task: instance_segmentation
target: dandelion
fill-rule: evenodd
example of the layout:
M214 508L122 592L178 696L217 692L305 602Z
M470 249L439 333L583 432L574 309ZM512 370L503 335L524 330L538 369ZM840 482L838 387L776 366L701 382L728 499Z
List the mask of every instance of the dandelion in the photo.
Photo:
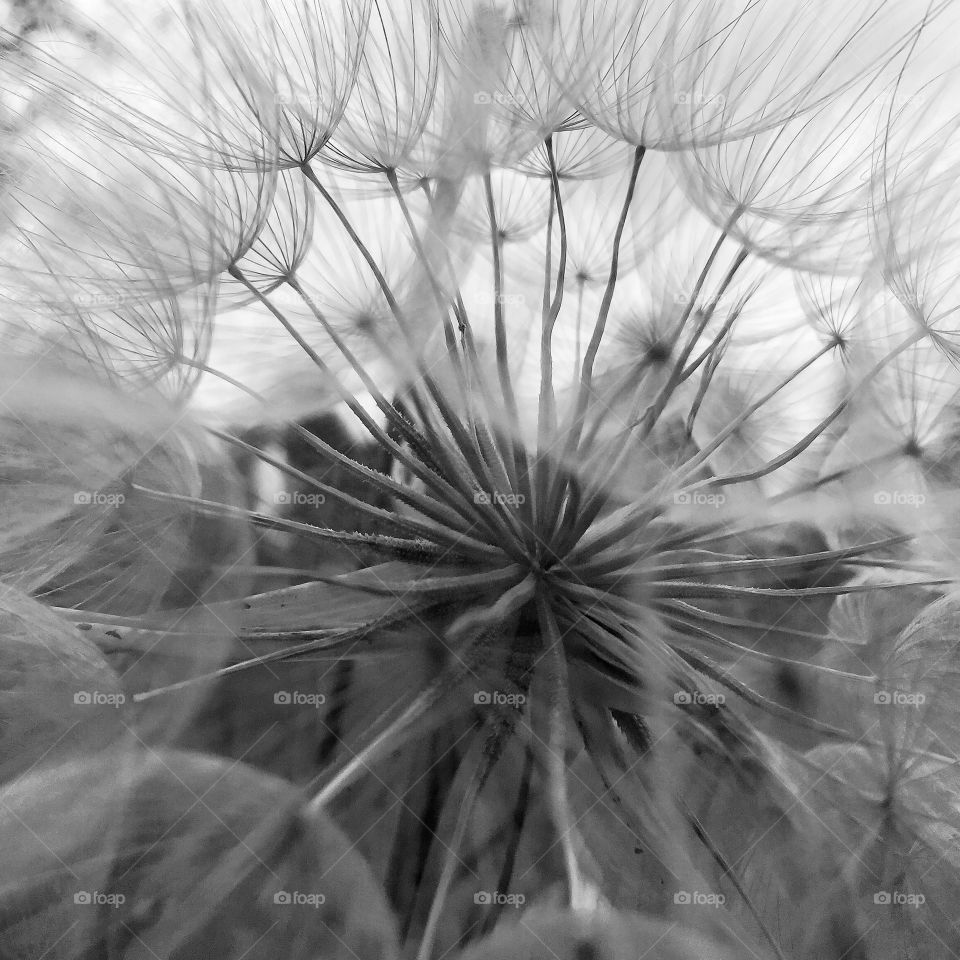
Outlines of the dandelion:
M330 162L349 170L369 173L395 171L411 153L422 136L435 97L438 69L440 24L436 0L407 0L400 4L374 3L359 60L355 85L348 99L337 136L324 153Z
M216 4L196 10L202 39L215 51L225 51L232 58L228 65L232 76L258 79L262 87L271 91L279 114L276 132L279 142L278 161L293 167L309 162L324 148L339 126L356 83L369 28L372 6L369 0L344 0L335 4L309 3L265 4L251 1L242 11Z
M0 198L4 212L0 268L5 298L65 309L156 300L183 292L210 281L244 253L259 232L271 200L275 175L269 172L252 173L212 169L203 165L187 165L172 157L132 149L127 139L115 129L105 133L89 121L87 109L74 109L60 99L5 148L4 166L10 172ZM56 85L45 85L46 98L59 97Z
M910 152L907 120L870 91L904 92L906 72L943 6L790 4L345 2L248 6L249 21L233 25L219 3L166 6L168 37L190 54L191 69L172 79L173 50L150 56L135 87L159 97L156 116L132 99L90 97L100 82L89 63L52 72L79 94L68 118L92 145L121 117L108 151L83 154L84 211L72 210L67 181L52 198L14 182L0 284L11 303L26 289L35 300L6 320L10 340L51 350L113 397L135 389L158 422L111 431L117 412L96 420L90 462L67 444L60 462L100 472L132 496L114 525L85 527L77 541L37 520L43 488L11 490L33 536L71 547L64 559L26 548L23 530L4 530L1 577L27 588L89 631L130 690L131 742L112 759L125 815L100 853L132 898L85 940L174 955L203 945L221 955L485 956L643 953L844 956L863 935L865 870L890 890L907 889L876 852L907 861L918 849L887 838L882 797L895 743L926 776L956 750L949 707L865 730L822 707L829 690L858 703L880 678L931 698L953 685L949 669L928 688L912 628L881 638L882 653L852 662L868 612L847 610L855 598L948 586L955 556L949 535L928 546L950 503L956 381L950 284L940 280L952 237L896 231L952 196L947 161L923 175L925 151ZM925 793L902 807L925 867L953 814ZM304 916L290 909L306 896L341 864L348 873L329 910ZM124 310L60 310L68 294L118 290L137 293ZM368 438L368 452L306 419L335 409ZM225 448L272 479L241 499ZM110 48L133 76L139 40L120 36ZM9 810L48 781L25 778L4 791ZM90 781L68 763L49 802ZM898 508L859 495L882 475ZM170 410L143 386L177 379ZM357 933L357 904L369 905L373 934ZM932 886L950 890L949 869L938 864ZM189 296L210 310L181 321ZM919 271L938 289L930 314ZM932 500L924 512L902 499L912 491ZM293 538L307 546L265 564ZM157 239L152 226L166 217L175 230ZM183 744L237 761L182 753ZM831 830L847 853L829 853Z
M735 0L718 10L697 2L677 7L675 26L669 41L669 62L673 70L666 73L667 82L658 86L660 111L673 123L673 135L683 146L744 138L778 126L843 95L869 77L893 77L906 52L916 48L918 33L929 27L935 31L938 18L948 14L948 4L894 6L875 0L863 0L840 9L826 4L745 3Z
M746 245L770 259L779 259L796 269L843 271L847 265L857 269L870 255L870 183L877 126L882 116L873 84L864 84L857 93L847 92L763 134L734 141L726 140L715 147L686 151L677 155L682 172L679 177L689 196L718 227L726 228Z

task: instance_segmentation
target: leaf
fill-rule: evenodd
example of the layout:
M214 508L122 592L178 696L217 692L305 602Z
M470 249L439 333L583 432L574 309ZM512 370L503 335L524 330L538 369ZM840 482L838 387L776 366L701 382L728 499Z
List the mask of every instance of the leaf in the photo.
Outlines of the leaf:
M443 599L462 597L465 591L499 590L514 586L523 578L523 569L515 563L499 569L480 570L476 572L452 571L445 576L445 570L422 566L407 565L397 562L359 570L333 578L327 582L346 585L357 590L382 595L392 595L403 601L409 595ZM395 567L397 579L392 576Z
M49 363L37 363L35 358L5 357L0 366L5 387L0 429L2 476L0 500L3 510L0 525L0 576L30 592L82 557L91 542L108 527L119 491L111 488L138 457L133 438L151 426L159 427L158 419L146 404L132 402L120 403L115 392L89 377L81 377Z
M187 563L193 519L188 505L157 502L136 491L134 483L185 495L201 492L200 461L211 461L211 449L179 410L156 395L142 393L135 398L88 376L34 358L6 359L0 371L8 384L0 424L0 508L0 577L32 593L41 589L56 606L79 606L121 614L145 611L161 599L177 568Z
M122 758L87 757L45 767L0 787L0 957L42 957L52 960L77 960L95 934L99 907L92 905L96 894L109 892L111 867L118 842L124 796L118 785L126 770Z
M55 811L69 817L71 808L83 809L90 818L90 830L76 822L74 838L95 849L104 831L96 813L105 800L116 822L98 853L112 858L112 868L96 890L83 890L59 909L39 891L31 905L49 912L45 946L52 946L80 923L87 937L86 950L107 960L144 960L160 956L178 960L211 956L224 960L272 960L278 956L330 960L395 958L398 953L393 918L366 865L334 823L322 815L304 815L302 795L289 784L239 763L182 751L158 751L121 763L105 758L89 769L62 768L46 787L45 807L50 815L35 838L16 837L31 849L54 842L63 873L73 874L74 847L60 845ZM0 896L0 917L17 894L15 874ZM106 786L90 791L93 769ZM20 933L14 924L7 937Z
M241 610L240 619L241 635L262 631L276 632L322 628L326 629L357 626L375 620L392 612L407 614L420 607L419 598L411 598L402 601L395 596L370 595L347 583L333 582L314 582L252 596L241 602L226 604L227 608L237 607ZM391 562L367 568L364 572L367 577L387 580L399 570L410 571L409 565L398 562Z
M269 642L271 650L280 649L309 635L356 630L359 638L367 630L379 629L417 619L418 614L436 602L415 597L401 601L397 597L372 595L340 583L313 581L240 598L203 604L203 619L228 627L240 642L243 654L252 654L251 643ZM158 647L157 634L170 634L164 642L164 651L171 656L189 657L193 644L183 624L199 612L188 607L135 617L121 618L91 614L85 619L101 647L144 652ZM375 572L395 565L383 564L368 569Z
M125 699L119 679L95 646L77 630L41 604L12 587L0 583L0 782L7 782L38 765L95 753L118 741L125 732L124 713Z
M209 517L194 508L188 500L161 500L140 489L157 490L184 498L194 495L210 497L227 504L239 506L244 495L239 478L226 452L210 443L187 423L178 423L152 444L146 454L127 470L118 491L120 499L106 528L80 561L65 570L48 585L44 594L54 605L121 615L133 615L159 608L186 606L245 593L250 579L242 572L254 556L251 527L246 518L233 516Z

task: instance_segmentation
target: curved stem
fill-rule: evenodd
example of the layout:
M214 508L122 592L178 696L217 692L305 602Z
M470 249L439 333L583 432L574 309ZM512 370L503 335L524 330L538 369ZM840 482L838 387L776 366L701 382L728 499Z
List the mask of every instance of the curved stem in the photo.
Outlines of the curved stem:
M719 486L761 478L793 459L809 446L845 411L850 400L893 359L924 337L924 331L918 331L876 363L850 388L831 413L799 441L763 467L753 471L701 481L698 486L708 485ZM824 354L835 348L833 344L828 344L775 387L731 422L696 456L684 467L685 473L677 480L680 485L695 470L751 415L778 392Z
M561 463L570 463L579 443L591 397L593 369L605 328L617 282L619 267L619 249L633 197L645 149L641 146L636 148L626 194L621 210L614 237L609 276L592 334L580 372L575 405L561 458ZM558 472L549 497L548 515L556 516L563 495L565 484L562 473Z
M505 323L504 319L502 245L499 229L491 176L488 170L483 177L486 203L490 226L491 248L493 260L495 301L494 306L495 343L498 376L508 416L508 428L513 432L514 438L511 451L506 460L513 487L524 498L521 505L527 532L527 547L534 549L534 539L531 535L535 522L536 511L526 452L523 447L523 433L509 366L509 358Z
M460 356L456 339L448 314L448 305L439 281L400 187L395 170L386 171L386 176L405 221L417 256L423 268L440 316L448 353L454 365L454 378L459 388L465 409L469 409L470 398L467 394L462 361Z
M561 308L567 256L567 244L566 223L554 151L552 134L544 140L550 168L551 192L550 215L547 222L546 249L546 259L544 273L544 292L541 325L540 388L538 414L537 469L537 491L539 503L546 503L549 476L544 462L548 441L556 432L556 411L554 389L552 341L553 332ZM556 213L560 236L560 248L554 292L550 299L551 251L554 210Z

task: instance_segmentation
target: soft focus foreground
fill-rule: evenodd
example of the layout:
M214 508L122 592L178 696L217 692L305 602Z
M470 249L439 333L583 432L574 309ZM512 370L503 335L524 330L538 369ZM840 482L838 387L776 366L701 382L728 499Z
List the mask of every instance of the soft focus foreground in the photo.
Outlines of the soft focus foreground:
M960 664L958 564L960 125L955 3L633 0L268 0L74 4L11 4L0 43L0 497L0 958L510 958L892 960L960 957Z

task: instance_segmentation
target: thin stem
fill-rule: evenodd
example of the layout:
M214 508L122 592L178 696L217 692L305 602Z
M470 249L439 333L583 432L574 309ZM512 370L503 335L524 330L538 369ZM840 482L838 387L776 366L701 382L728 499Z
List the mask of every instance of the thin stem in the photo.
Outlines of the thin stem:
M517 854L524 828L528 811L532 776L534 764L534 757L532 751L528 745L525 749L523 768L521 774L519 788L513 810L511 836L496 887L497 891L505 891L510 888L515 867ZM488 934L495 925L503 909L504 904L497 904L489 913L481 929L481 936Z
M582 336L583 305L586 282L586 277L582 276L577 276L577 311L575 323L575 339L574 362L572 382L576 382L579 376L582 362L582 344L581 340Z
M578 446L591 396L593 368L605 329L617 282L619 267L619 249L645 151L644 147L640 146L636 148L626 195L621 211L614 237L609 276L591 338L581 367L575 407L560 463L569 463ZM550 515L557 515L565 484L562 473L558 472L550 494L548 511Z
M426 515L422 521L411 517L399 515L359 500L298 470L285 462L272 457L264 451L238 438L210 427L212 433L229 443L254 455L280 470L323 492L342 503L379 520L389 527L395 527L436 542L445 543L455 549L464 548L491 556L504 556L502 551L467 534L440 523L429 523ZM174 496L158 492L153 493L168 497Z
M414 724L433 713L437 713L437 707L453 693L481 661L486 645L486 638L482 637L472 641L459 662L450 665L418 695L400 715L392 721L387 720L396 704L384 711L374 725L383 727L370 743L353 756L348 762L306 805L306 812L313 815L319 813L355 780L397 746L397 739L407 733Z
M462 491L451 486L436 472L410 456L373 422L368 423L369 418L362 406L358 405L358 416L375 438L412 472L440 495L441 502L450 503L452 498L460 499L481 522L499 536L501 531L490 523L489 515L477 507ZM285 425L292 429L316 451L336 461L360 478L379 487L381 478L390 482L398 498L406 500L411 488L396 484L389 478L374 472L331 447L300 424L293 421L284 421ZM367 535L327 530L247 511L247 517L253 522L265 526L343 543L355 542L360 546L380 548L380 541L390 538L372 538ZM218 370L201 363L194 363L196 367L226 381L266 406L269 402L262 395ZM396 411L391 403L388 408L400 423L400 428L417 449L425 442ZM438 549L428 542L422 540L412 545L411 551L430 551ZM343 394L347 403L356 404L352 394L344 389ZM397 541L394 553L399 556L404 548L404 541ZM230 442L234 440L212 430L214 434Z
M515 435L520 436L520 421L510 373L506 331L504 318L502 249L491 177L488 171L484 176L485 196L490 227L491 247L494 277L494 314L496 358L500 385Z
M491 175L488 170L483 176L486 202L490 226L491 248L493 260L495 300L494 304L495 346L499 381L509 419L508 425L515 438L512 445L511 456L507 456L507 465L514 487L523 497L521 504L521 513L524 517L527 536L526 541L529 548L534 549L535 540L531 535L535 525L536 508L526 452L523 446L523 434L514 390L510 373L506 331L504 318L502 244L499 229Z
M582 440L581 449L585 451L592 451L597 435L602 427L610 409L623 397L629 392L636 389L642 382L651 365L649 357L645 357L636 365L628 364L620 376L597 402L603 409L598 410Z
M301 435L316 449L359 475L368 482L408 503L425 514L455 530L465 532L464 518L439 501L419 494L410 487L399 483L360 464L326 444L303 427ZM451 493L458 496L485 526L488 522L480 512L475 510L468 497L463 491L457 491L411 457L382 430L348 391L342 389L342 396L371 434L429 485L437 488L442 498L447 499ZM238 268L232 266L229 273L248 287L279 321L320 370L332 376L326 364L279 310L251 284ZM316 479L298 472L299 478L318 487ZM278 468L290 473L289 465L282 465ZM267 459L263 452L258 451L259 458Z
M702 481L699 485L707 484L717 486L757 479L770 473L796 457L812 443L845 411L850 400L893 359L924 337L924 331L918 331L876 363L850 388L831 413L799 441L783 453L758 470ZM835 347L829 344L820 351L760 400L752 405L725 428L695 457L685 467L685 474L679 480L680 485L696 469L755 411L818 358Z
M258 301L269 310L308 357L329 380L340 397L377 442L428 484L436 486L440 478L430 470L426 470L405 452L370 416L362 405L358 403L353 393L345 388L331 369L269 298L258 290L238 267L234 266L229 271L231 276L250 290ZM290 277L286 282L304 301L334 341L340 351L360 376L363 382L387 417L404 433L409 433L410 429L393 407L380 392L359 362L329 324L325 317L303 290L296 278ZM230 378L231 383L265 403L262 397ZM450 484L444 483L447 493L451 492ZM416 435L409 440L416 442Z
M326 201L348 234L352 242L367 264L383 294L392 313L403 331L409 336L409 328L405 317L387 280L375 259L355 230L340 206L316 176L310 164L306 162L301 168L304 175Z
M495 401L476 347L466 307L457 288L455 302L455 310L460 327L462 349L469 362L464 367L465 386L468 396L475 400L473 386L477 387L484 406L485 413L488 423L493 422L493 415L501 408ZM492 459L496 459L505 468L507 455L512 456L512 443L498 443L484 447L484 458L492 465ZM473 418L473 409L469 408L471 426L478 435L478 441L483 445L482 435L486 432L486 428ZM455 279L455 273L448 250L445 246L443 251L450 276ZM433 209L435 201L427 185L423 184L422 189ZM515 483L508 478L504 484L504 489L515 488Z
M723 358L725 351L723 347L718 346L705 365L696 394L688 412L684 426L684 435L688 441L692 439L694 426L697 416L702 406L703 401Z
M780 455L757 470L718 478L708 478L690 484L690 480L714 451L752 414L823 354L835 348L833 344L827 345L772 389L758 401L752 404L714 437L710 444L684 464L682 470L668 478L674 492L681 490L691 491L708 486L721 486L760 478L788 463L811 445L845 411L850 400L895 357L920 340L924 334L918 331L880 360L853 385L832 411L801 439ZM649 520L650 503L649 499L643 503L624 507L610 514L605 521L604 530L595 529L581 542L586 555L594 555L617 541L628 537L637 524ZM661 484L663 493L667 492L667 484Z
M503 520L511 519L505 510L489 511L480 510L475 498L476 488L471 478L463 475L446 453L446 446L438 441L427 447L430 457L441 460L447 468L446 475L459 482L452 483L409 455L382 430L348 392L344 391L351 409L385 449L387 449L429 487L435 490L445 503L458 502L496 537L510 535L510 527ZM304 300L308 307L334 341L340 351L360 375L365 386L370 392L378 406L405 435L412 434L416 442L415 451L421 442L426 446L426 441L412 429L383 395L330 325L322 313L307 295L295 278L289 278L287 282ZM284 323L285 327L318 365L324 363L305 342L291 325ZM478 446L472 463L480 467L481 477L489 484L491 475L483 469L483 457ZM308 431L304 431L306 440L313 445L316 439Z
M542 313L541 359L541 376L538 425L538 458L542 458L547 440L556 430L556 415L553 376L552 338L555 325L561 309L567 257L567 245L566 222L554 152L552 134L544 140L550 166L551 188L551 205L547 228L547 249L544 276L544 295ZM551 267L552 218L555 210L560 236L560 248L553 297L549 295Z
M432 953L438 928L457 866L460 861L458 852L463 846L464 838L480 792L487 776L498 758L484 752L475 762L471 762L472 770L460 803L460 807L450 842L446 844L449 855L445 858L442 872L436 886L430 909L415 960L429 960Z
M318 179L309 164L304 164L301 169L308 180L321 194L328 203L373 274L410 348L419 374L423 379L430 396L448 428L460 443L465 445L463 451L465 455L470 442L442 391L424 366L423 358L405 316L376 260L356 232L339 205ZM410 384L411 395L424 421L423 426L427 427L428 419L422 406L418 388L415 384Z
M636 426L642 426L638 439L642 442L649 434L676 388L684 380L685 367L696 344L714 314L717 305L749 254L748 250L744 246L739 251L723 279L716 293L692 331L685 347L675 365L671 376L658 395L637 422L630 424L630 429ZM698 280L697 293L727 233L724 230L715 246ZM681 321L681 330L695 301L691 299Z
M902 456L902 448L897 449L865 459L857 464L838 469L830 473L804 484L793 487L771 498L770 503L775 504L791 498L812 492L824 486L842 479L861 470L865 470L891 462Z
M422 265L435 300L442 323L447 350L454 367L454 378L459 387L464 408L468 410L470 397L466 392L464 373L455 334L448 315L449 305L445 297L400 187L395 170L390 169L385 173L405 221L417 256Z

